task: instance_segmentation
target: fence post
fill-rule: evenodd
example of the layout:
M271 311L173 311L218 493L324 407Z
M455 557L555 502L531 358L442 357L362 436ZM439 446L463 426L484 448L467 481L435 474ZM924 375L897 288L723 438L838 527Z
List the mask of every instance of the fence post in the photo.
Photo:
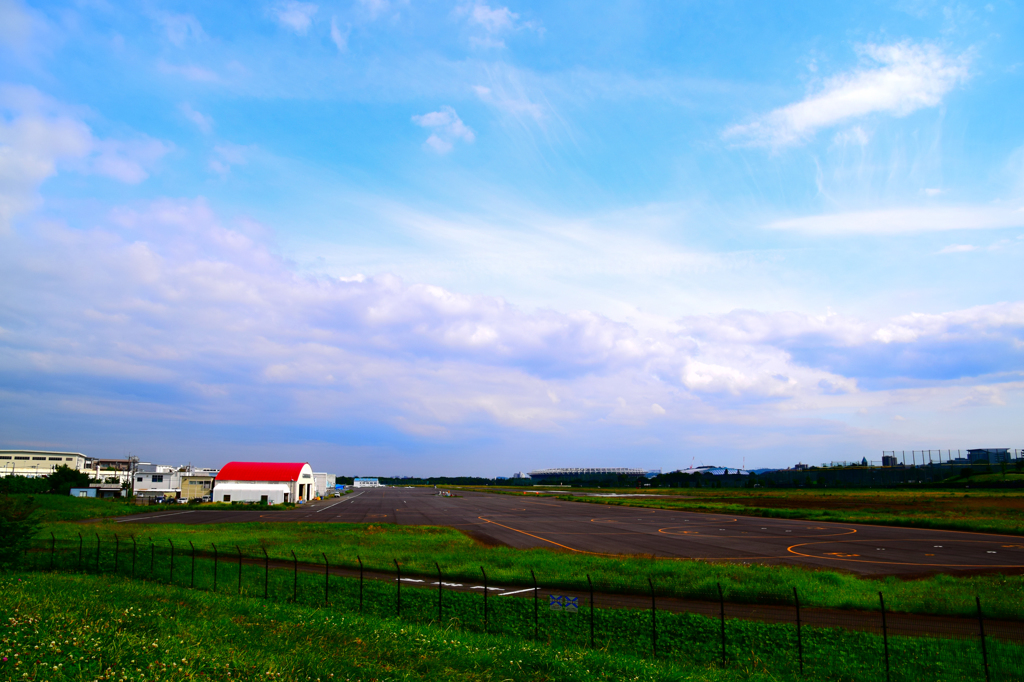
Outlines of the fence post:
M539 598L538 591L538 587L535 574L531 567L531 576L533 580L534 590L534 609L535 631L535 639L538 639L539 634L539 622L538 599Z
M328 560L325 553L321 552L325 563L325 596L324 603L326 607L329 603L329 565Z
M82 534L79 531L78 535L80 540L78 558L78 565L77 567L80 572L81 570L82 564L83 546L84 542Z
M653 656L657 658L657 642L656 619L656 608L655 593L652 579L648 576L651 598L651 613L652 635L652 646Z
M119 537L116 533L114 534L115 540L115 551L114 572L116 575L119 571Z
M96 532L97 543L95 565L95 569L98 575L100 571L100 547L101 543L100 536Z
M134 581L136 570L137 541L133 535L132 537L133 546L132 561L132 569L131 576Z
M357 554L357 558L359 565L359 611L361 615L363 611L363 564L361 559Z
M590 602L590 647L594 649L594 592L592 582L588 573L587 576L589 590Z
M215 544L211 542L214 552L214 567L213 575L214 579L213 586L213 591L216 592L217 590L218 576L218 551Z
M481 566L484 582L484 632L488 633L488 581L486 573L483 567Z
M396 613L397 617L401 619L401 574L399 561L398 563L396 559L393 559L396 569L397 578L396 579L397 590Z
M981 645L986 682L989 682L990 677L985 638L984 624L980 600L980 596L976 596L977 609L980 635Z
M190 589L194 589L195 560L195 549L194 545L190 539L189 543L191 548L191 558L190 581Z
M264 599L268 599L268 589L269 567L269 556L264 546L262 549L265 555L265 569L264 592Z
M720 599L720 610L721 632L722 658L722 665L726 666L726 639L725 624L724 601L724 597L720 582L717 586Z
M799 666L801 677L804 673L801 624L800 605L797 588L795 586L793 589L794 602L796 610L797 641L798 645Z
M241 551L238 545L236 545L236 549L238 556L238 586L237 591L239 595L241 595L242 587L242 579L243 559Z
M438 620L439 624L441 623L443 618L442 611L442 573L438 563L435 560L435 565L437 569L438 575Z
M169 583L173 585L174 559L175 561L175 550L172 539L168 539L171 548L170 563L170 572Z
M51 531L51 546L50 561L50 565L49 569L52 573L54 566L55 542L55 536Z
M889 651L888 645L886 612L885 607L884 598L881 592L879 592L882 619L883 637L885 662L886 678L886 682L889 682L890 678Z
M294 550L290 550L292 554L293 558L293 603L297 603L297 558L294 552Z

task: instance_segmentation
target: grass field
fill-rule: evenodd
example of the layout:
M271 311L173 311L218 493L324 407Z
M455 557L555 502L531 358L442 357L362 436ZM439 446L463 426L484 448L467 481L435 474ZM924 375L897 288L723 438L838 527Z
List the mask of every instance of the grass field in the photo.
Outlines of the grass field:
M116 517L157 512L164 512L177 509L196 508L170 504L137 506L122 498L101 499L93 498L76 498L66 495L47 494L33 495L18 495L10 495L16 498L31 498L38 509L36 515L39 520L46 523ZM231 509L233 505L221 503L205 503L200 506L204 509ZM294 505L275 505L260 508L270 511L277 511L294 508Z
M439 620L433 590L403 589L401 619L394 617L395 585L368 583L365 589L366 614L358 614L358 580L334 578L330 607L324 606L320 578L302 574L296 603L284 603L291 595L290 571L271 571L270 600L261 599L260 566L245 566L244 597L228 594L236 589L232 565L222 566L219 593L210 591L210 561L200 561L196 590L159 583L170 578L162 561L150 581L55 573L22 573L0 579L0 606L10 619L4 624L0 676L7 679L57 680L78 679L131 680L181 679L396 680L435 679L509 680L632 679L641 680L843 680L870 682L885 679L883 641L876 635L825 628L803 628L804 676L800 676L794 627L730 620L726 624L725 664L721 663L721 631L717 619L691 614L658 613L658 660L652 660L651 615L646 611L597 609L595 649L590 649L586 615L541 612L536 640L530 599L491 600L490 625L484 634L480 594L447 593ZM976 641L889 637L892 681L984 679L981 657ZM1024 654L1019 646L990 640L988 650L992 681L1011 680ZM190 576L180 574L174 579L179 585Z
M85 549L95 548L97 533L106 552L113 549L114 533L118 534L123 552L129 552L133 537L140 552L147 552L150 543L167 549L172 541L179 552L190 551L189 542L208 553L215 543L222 555L234 555L237 547L247 556L262 557L264 549L273 559L290 560L292 550L302 562L322 563L323 553L333 565L356 566L358 555L367 567L391 571L397 558L408 574L435 575L435 561L449 578L480 580L482 566L494 583L531 585L531 568L545 584L585 590L588 573L600 591L647 593L649 576L666 595L713 600L721 583L730 601L789 604L796 586L805 605L845 609L878 610L878 591L884 593L891 610L967 616L975 613L975 595L979 595L992 617L1024 620L1024 603L1019 599L1006 599L1007 594L1024 594L1024 576L989 575L970 577L935 576L919 580L867 579L832 571L811 570L793 566L737 565L684 560L570 554L544 549L522 550L503 547L484 547L461 532L449 528L364 524L264 523L193 525L133 523L129 526L102 521L90 524L55 523L45 526L40 537L44 545L51 531L58 540L75 545L81 532Z

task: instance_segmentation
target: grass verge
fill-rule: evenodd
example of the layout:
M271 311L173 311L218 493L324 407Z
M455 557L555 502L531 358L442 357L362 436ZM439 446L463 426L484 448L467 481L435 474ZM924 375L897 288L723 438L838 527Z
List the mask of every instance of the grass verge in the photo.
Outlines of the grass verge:
M451 528L365 524L261 523L192 525L99 522L94 524L50 524L37 542L43 562L51 531L63 550L75 555L80 533L85 561L92 561L98 540L102 556L108 561L115 549L115 532L122 563L134 549L144 563L155 546L165 553L173 543L180 558L191 551L189 543L208 553L215 544L223 560L241 551L244 556L262 558L264 550L275 560L291 560L293 550L299 561L321 563L325 554L332 566L357 567L357 555L368 569L394 571L394 560L399 560L405 574L434 577L437 562L447 578L480 581L482 566L494 584L532 585L531 569L544 585L586 590L588 574L598 591L647 594L649 576L664 596L717 600L717 585L721 584L730 602L790 604L795 586L804 605L839 609L878 610L878 593L883 591L889 609L912 613L969 616L976 612L975 597L979 595L991 617L1024 620L1024 605L1019 598L1006 598L1024 593L1024 576L987 575L968 577L936 576L910 581L895 578L869 579L842 573L779 565L747 565L646 557L582 555L543 549L523 550L501 547L484 547L462 533Z

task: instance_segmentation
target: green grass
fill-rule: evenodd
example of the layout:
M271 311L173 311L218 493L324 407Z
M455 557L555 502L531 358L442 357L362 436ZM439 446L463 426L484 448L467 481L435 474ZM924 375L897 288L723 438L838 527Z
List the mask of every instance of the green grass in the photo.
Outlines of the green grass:
M441 628L327 609L275 603L139 582L88 576L22 574L0 578L0 607L5 614L2 647L6 661L0 662L0 678L15 680L323 680L652 680L788 680L762 672L747 674L741 669L719 670L712 666L648 660L639 657L536 643L518 638L472 633L452 626Z
M975 614L975 596L979 595L990 617L1024 620L1024 606L1020 598L1006 598L1024 593L1024 576L989 575L970 577L935 576L920 580L868 579L842 573L791 566L745 565L644 557L586 555L540 549L527 550L482 546L462 533L450 528L365 524L259 523L192 525L99 522L95 524L50 524L39 539L39 547L46 548L51 530L63 545L75 549L81 531L86 555L94 551L98 532L104 553L114 550L114 532L120 536L122 558L130 552L133 537L142 555L149 551L149 543L167 550L172 540L180 557L189 550L189 542L208 553L216 543L222 556L234 556L238 546L246 556L262 557L264 548L273 559L290 560L293 549L301 562L323 563L322 552L334 566L356 567L359 555L367 568L392 571L397 558L407 575L436 576L435 561L442 567L446 579L481 580L481 565L495 584L531 585L531 568L544 585L586 590L588 573L598 591L647 594L649 576L663 595L717 600L717 584L721 584L729 601L790 604L795 586L804 605L840 609L879 610L878 592L884 592L888 608L896 611L968 616Z
M195 505L165 504L140 506L132 504L130 500L123 498L100 499L96 498L78 498L67 495L45 494L34 495L14 494L11 498L31 498L38 509L36 513L38 519L45 523L51 523L97 519L156 512L179 511L189 509L236 509L240 507L222 503L206 503ZM293 509L295 505L275 505L255 508L271 511L279 511L287 509Z
M221 565L219 593L180 587L190 577L181 564L174 578L179 587L159 583L170 578L165 561L159 561L150 582L113 576L24 573L0 579L0 607L10 618L3 630L3 650L9 661L0 664L0 678L27 679L382 679L564 680L589 679L799 680L794 626L726 620L726 666L721 667L720 621L696 614L658 613L658 661L651 660L651 619L648 611L596 609L595 650L589 650L589 615L540 611L539 641L534 641L532 599L490 599L489 632L484 634L481 596L447 591L441 620L437 620L436 591L405 588L402 592L402 619L395 618L395 585L368 581L364 588L365 614L358 615L358 580L332 578L331 607L323 607L322 576L300 574L297 603L283 603L292 593L291 571L271 570L270 600L262 600L262 566L244 566L243 597L235 596L237 566ZM802 633L806 679L872 681L884 679L882 638L868 633L805 627ZM981 679L982 668L977 640L893 637L889 641L893 681ZM988 641L992 680L1012 680L1024 658L1021 646ZM197 587L210 588L211 561L199 561Z

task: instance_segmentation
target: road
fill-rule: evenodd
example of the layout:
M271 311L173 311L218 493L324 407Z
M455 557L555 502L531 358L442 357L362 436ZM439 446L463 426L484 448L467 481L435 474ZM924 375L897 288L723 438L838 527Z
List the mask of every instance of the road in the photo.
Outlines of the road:
M311 503L289 511L256 510L242 507L237 510L178 510L123 518L120 523L326 522L386 523L447 526L462 530L483 543L521 548L541 547L570 552L616 555L647 555L745 563L790 564L842 570L862 575L923 575L935 573L1021 572L1024 568L1024 538L989 534L774 519L622 507L563 501L535 496L460 492L458 497L439 497L434 490L421 488L360 489L344 497Z

